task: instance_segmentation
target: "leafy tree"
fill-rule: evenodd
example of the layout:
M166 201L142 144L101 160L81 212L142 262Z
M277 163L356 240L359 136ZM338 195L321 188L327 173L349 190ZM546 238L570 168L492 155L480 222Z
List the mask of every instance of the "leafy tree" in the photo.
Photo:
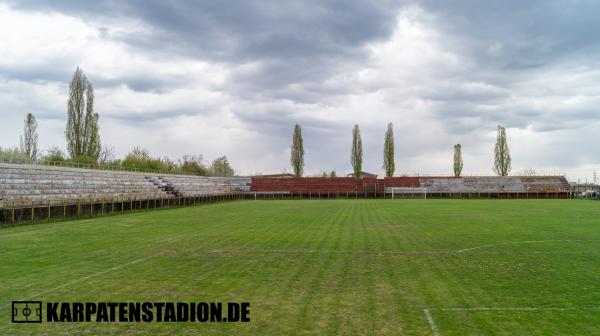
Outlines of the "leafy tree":
M382 167L385 171L385 176L389 177L393 176L395 170L394 151L394 144L393 127L393 123L388 123L387 129L385 134L384 149L384 154L383 152L384 160L383 167Z
M131 152L127 154L121 163L122 167L133 169L144 170L165 171L167 172L175 170L176 164L172 161L167 158L156 158L152 157L146 149L139 147L134 147Z
M49 149L48 150L43 158L44 161L49 163L54 162L62 162L66 161L66 155L62 149L56 146L54 146Z
M67 161L74 163L84 164L89 165L97 165L97 160L88 156L81 155L81 156L72 157L68 160Z
M234 175L234 171L229 162L226 156L221 156L223 157L216 158L212 163L210 168L210 172L212 176L220 176L229 177Z
M351 154L351 161L355 177L357 178L361 178L362 166L362 156L363 154L362 143L359 126L356 124L354 127L352 132L353 136Z
M302 133L300 125L296 124L294 128L293 137L293 141L291 149L291 163L294 173L294 175L299 176L303 176L304 162L304 153Z
M208 168L204 164L202 155L193 156L191 155L184 155L180 161L180 165L179 168L181 172L186 173L194 174L204 176L208 175Z
M122 166L126 168L139 169L147 169L148 162L152 160L148 150L141 147L136 146L126 155L122 162Z
M98 124L99 115L94 112L94 91L93 86L88 80L82 70L78 67L73 76L69 89L69 96L67 114L68 114L67 123L65 134L69 153L72 158L83 157L88 157L97 162L101 151Z
M332 177L337 177L336 171L334 170L332 170L329 176Z
M37 159L38 151L38 140L37 127L38 125L35 117L30 113L28 113L25 118L24 123L24 133L20 140L20 150L28 159L33 160Z
M462 155L461 144L456 144L454 147L454 152L453 165L454 173L455 177L460 177L463 167L463 162Z
M17 147L3 147L5 148L0 147L0 159L7 160L10 162L13 161L17 162L28 161L29 159L21 149Z
M495 145L494 154L495 158L494 163L494 170L497 175L502 176L508 176L511 169L511 158L509 150L507 143L507 138L505 128L499 125L497 133L497 140Z

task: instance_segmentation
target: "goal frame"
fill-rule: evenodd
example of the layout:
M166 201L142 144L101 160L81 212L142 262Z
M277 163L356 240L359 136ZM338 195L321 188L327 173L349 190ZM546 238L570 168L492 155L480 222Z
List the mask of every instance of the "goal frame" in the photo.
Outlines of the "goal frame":
M427 199L427 188L417 187L389 187L388 191L386 191L387 194L391 194L391 198L394 199L396 195L404 195L408 194L413 195L423 195L423 199Z

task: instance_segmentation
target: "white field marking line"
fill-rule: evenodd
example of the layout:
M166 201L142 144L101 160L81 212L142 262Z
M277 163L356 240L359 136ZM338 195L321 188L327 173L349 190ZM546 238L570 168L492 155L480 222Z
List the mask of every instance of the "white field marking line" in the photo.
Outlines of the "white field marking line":
M584 310L591 311L600 310L600 307L476 307L472 308L426 308L422 309L423 312L427 320L431 330L433 336L440 336L439 329L431 313L433 311L565 311Z
M502 242L478 246L457 250L456 253L462 253L494 246L513 244L522 244L541 243L564 242L589 242L600 241L598 240L579 240L575 239L567 240L569 239L563 240L538 240L522 241Z
M247 252L264 253L341 253L374 254L385 254L408 255L430 254L434 255L439 254L454 254L454 251L398 251L354 250L329 250L307 249L217 249L215 250L211 250L206 252L213 253L225 253L229 252L234 253L243 253Z
M560 311L583 310L600 310L600 307L472 307L468 308L462 307L456 307L452 308L427 308L423 310L432 311L542 311L546 310L553 311Z
M57 224L53 223L39 223L32 225L34 226L43 225L43 227L34 227L29 230L24 230L16 232L12 232L0 235L0 239L7 237L24 234L35 233L42 231L54 231L59 232L68 229L85 225L89 225L89 220L85 219L74 223ZM9 230L13 227L8 227L0 229L0 232L2 232L1 230Z
M432 316L430 309L423 309L423 311L429 324L431 330L433 335L435 336L439 336L440 335L439 330Z
M219 253L223 254L228 253L238 254L243 253L281 253L316 254L320 253L341 254L345 253L350 254L354 253L359 254L386 255L454 255L460 253L456 251L388 251L366 250L329 250L307 249L234 249L223 248L219 249L206 250L207 253ZM522 254L582 254L582 252L576 251L516 251L509 253Z
M118 270L130 265L145 261L156 256L162 255L160 254L154 254L142 258L136 259L132 261L112 267L96 273L79 278L50 289L40 292L34 294L25 298L20 299L19 301L24 301L29 300L38 296L50 293L63 288L67 287L76 283L81 282L94 277L108 273L113 271ZM1 308L6 308L12 304L6 304Z
M24 226L31 227L30 231L25 228L21 231L4 234L0 234L0 239L11 236L30 233L42 231L46 231L51 230L56 231L60 231L68 229L85 225L89 225L92 220L97 218L87 218L75 221L67 220L67 222L58 222L48 224L52 226L42 225L47 223L38 222L33 226L25 224L26 225L17 225L13 227L0 228L0 233L3 230L9 230L13 228L26 227ZM139 217L143 217L155 215L152 213L138 213ZM39 225L44 227L36 227ZM102 217L106 219L106 216Z
M132 261L109 268L102 271L73 280L69 282L53 288L40 292L34 294L25 298L24 298L19 301L24 301L29 300L38 296L50 293L55 291L86 280L97 276L121 269L127 266L142 262L147 260L164 254L165 253L156 253L140 258L136 259ZM180 240L179 238L184 236L190 238L199 236L199 234L195 234L191 235L185 234L166 239L161 242L172 242ZM3 306L0 306L0 308L5 308L9 307L13 303L10 303ZM199 250L202 248L197 248L195 250Z

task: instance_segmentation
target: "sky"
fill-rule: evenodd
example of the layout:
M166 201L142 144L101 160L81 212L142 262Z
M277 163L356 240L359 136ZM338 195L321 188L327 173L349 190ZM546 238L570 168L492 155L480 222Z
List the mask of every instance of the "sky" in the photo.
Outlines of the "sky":
M307 175L334 170L340 175L351 171L350 150L353 124L360 124L364 150L364 171L382 174L384 132L389 121L394 124L397 174L452 174L453 144L463 144L464 174L491 175L497 125L506 126L514 174L533 168L539 173L565 173L570 180L592 181L595 169L600 175L600 33L600 2L592 0L552 1L491 0L355 1L351 0L265 1L116 1L0 1L0 147L17 146L27 112L36 115L41 148L66 147L64 136L69 83L78 65L94 85L101 140L121 158L136 145L148 149L152 155L176 159L185 154L202 155L207 162L226 154L239 175L291 172L289 156L294 123L302 125Z

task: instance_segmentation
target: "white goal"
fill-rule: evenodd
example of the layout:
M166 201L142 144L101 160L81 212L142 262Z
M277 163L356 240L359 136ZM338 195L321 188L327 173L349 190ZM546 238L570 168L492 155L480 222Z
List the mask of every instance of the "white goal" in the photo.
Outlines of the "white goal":
M386 194L390 194L392 198L422 198L427 199L427 188L405 187L389 187L385 189Z

